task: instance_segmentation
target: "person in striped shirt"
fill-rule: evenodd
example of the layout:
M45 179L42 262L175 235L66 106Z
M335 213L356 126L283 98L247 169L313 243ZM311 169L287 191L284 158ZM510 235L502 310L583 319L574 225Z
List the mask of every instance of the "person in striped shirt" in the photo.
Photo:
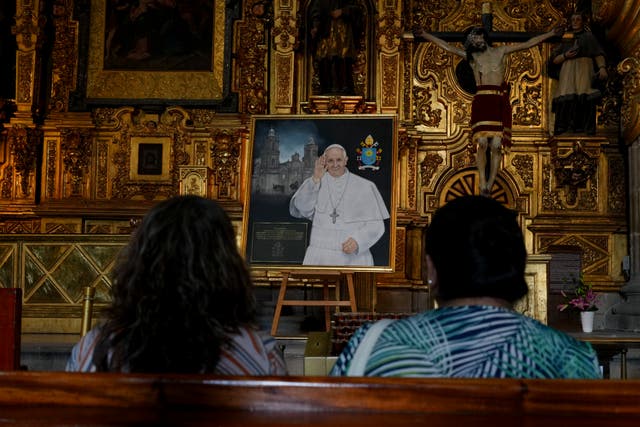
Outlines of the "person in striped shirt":
M425 249L429 284L438 304L438 308L392 322L381 328L375 325L380 322L366 324L356 331L338 358L330 374L334 376L356 375L373 376L419 377L563 378L601 378L597 355L589 343L579 341L564 333L514 311L513 304L527 294L528 289L524 276L527 255L522 233L514 212L493 199L482 196L460 196L437 210L427 231Z
M195 196L177 196L159 203L148 212L118 260L111 290L112 298L104 321L88 332L73 348L66 366L67 371L97 372L206 373L233 375L287 375L287 370L283 356L274 338L256 328L256 305L249 270L237 249L235 233L231 221L221 206L212 200Z

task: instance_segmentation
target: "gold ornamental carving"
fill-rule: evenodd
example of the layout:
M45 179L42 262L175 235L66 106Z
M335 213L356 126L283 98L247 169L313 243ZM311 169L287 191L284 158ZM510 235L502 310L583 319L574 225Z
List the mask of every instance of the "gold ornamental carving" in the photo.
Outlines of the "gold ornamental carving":
M396 238L395 259L395 263L394 270L397 272L401 272L406 270L406 253L407 255L406 246L406 229L402 227L396 227Z
M19 187L21 198L29 197L33 195L34 176L37 158L38 147L41 142L41 131L21 125L17 125L10 128L8 132L8 141L16 173L20 176Z
M16 85L17 93L18 109L21 110L27 107L21 107L20 104L27 104L30 111L30 104L32 100L32 91L33 81L35 62L33 53L29 52L18 52L17 69L17 80Z
M581 192L585 193L588 197L582 198L581 207L591 210L596 208L595 204L597 195L597 181L595 178L598 170L597 157L591 155L586 152L582 145L579 141L574 143L572 148L567 154L559 154L557 146L552 149L552 154L551 163L557 188L561 188L564 194L564 200L567 206L573 208L578 207L579 200L578 193ZM595 189L595 198L593 193L592 189Z
M83 178L89 167L92 156L92 137L91 130L87 129L63 129L61 132L61 138L62 162L70 178L70 189L69 196L83 196Z
M149 201L173 196L177 193L179 185L179 166L188 164L190 159L185 149L187 138L182 127L187 121L187 113L184 109L177 107L169 108L162 113L159 118L155 115L148 115L142 110L127 107L116 111L115 116L110 122L118 124L118 132L113 137L113 143L117 146L113 156L113 164L115 168L115 175L111 183L112 198L131 200L142 198ZM145 144L161 145L162 158L158 174L150 174L140 170L142 149Z
M401 26L402 20L395 9L398 4L394 1L386 3L383 16L377 19L378 29L377 47L380 51L387 52L396 52L400 45L402 30Z
M108 189L108 178L109 156L109 140L105 138L98 138L96 142L96 156L97 160L96 171L96 198L101 199L107 199Z
M31 113L32 109L32 105L36 84L36 67L39 62L37 53L42 47L44 36L44 27L47 20L38 14L39 1L20 0L16 2L16 8L15 25L11 28L12 32L16 37L17 46L18 50L16 60L16 96L18 107L18 111L22 113Z
M38 5L38 1L24 0L18 0L16 10L15 25L12 29L12 33L16 35L16 40L19 50L23 52L28 52L33 51L38 47L38 43L41 43L41 30L45 23L44 18L39 17L36 9Z
M188 114L192 122L194 127L199 128L205 128L213 126L215 122L216 116L216 112L212 110L208 109L187 109Z
M516 154L511 161L511 162L519 176L522 180L525 187L532 188L534 184L534 172L533 168L534 162L533 156L530 155Z
M382 54L380 58L382 63L381 70L382 68L382 107L396 107L399 102L397 89L399 81L399 70L398 56L394 55L388 56L389 55Z
M619 157L609 158L609 166L608 168L609 174L608 178L607 205L609 213L615 214L624 215L626 211L626 171L623 159Z
M217 190L216 198L223 199L228 199L234 197L238 190L237 181L241 148L239 135L226 130L212 132L211 136L213 140L210 150L211 154L212 165L214 176L214 180Z
M444 159L439 154L435 153L427 153L420 165L421 175L421 183L422 187L428 187L430 184L432 179L435 175L435 173L439 166L444 163Z
M276 3L277 9L273 29L271 33L275 49L274 62L274 77L275 87L272 91L275 99L275 110L291 114L294 103L294 88L295 78L294 73L295 51L298 47L299 43L298 32L298 25L292 3L280 1Z
M630 146L640 135L640 60L634 57L630 57L624 59L617 67L618 71L623 75L623 100L621 110L621 123L624 139Z
M56 190L56 177L57 167L58 145L56 139L48 139L46 143L46 193L45 193L48 198L53 198Z
M69 92L75 89L76 75L76 63L78 55L77 47L78 29L78 23L71 20L73 9L73 2L68 0L65 2L58 2L53 9L54 14L53 19L56 35L52 52L51 95L49 102L49 110L53 112L63 112L67 110L68 104Z
M263 114L267 112L267 90L266 86L267 70L266 66L267 50L267 27L269 16L265 14L264 7L255 9L251 3L246 1L244 13L245 19L237 23L235 30L236 44L236 52L235 87L240 96L240 112L251 114Z
M388 2L381 17L377 19L377 51L379 51L378 61L380 61L380 68L382 85L381 86L381 109L383 112L387 111L394 111L399 106L400 64L401 58L399 52L402 31L401 24L401 19L396 10L397 5L396 2ZM373 53L368 56L374 58Z
M32 234L39 233L41 228L41 224L39 219L9 219L5 220L0 220L0 234Z
M415 211L416 207L417 181L417 167L418 145L417 141L410 137L405 129L399 129L398 134L398 146L399 154L403 160L400 163L405 165L406 171L400 181L401 195L399 199L398 207Z
M292 86L293 78L292 59L293 54L276 54L275 58L276 82L276 90L275 88L276 102L277 106L282 107L291 107L293 104L293 90Z
M14 169L10 164L4 168L2 172L2 176L0 182L0 197L3 199L11 199L12 195L13 181L13 173Z
M296 19L294 17L291 10L284 10L281 8L280 12L276 18L272 34L276 49L280 52L290 52L297 48L298 42L298 31Z

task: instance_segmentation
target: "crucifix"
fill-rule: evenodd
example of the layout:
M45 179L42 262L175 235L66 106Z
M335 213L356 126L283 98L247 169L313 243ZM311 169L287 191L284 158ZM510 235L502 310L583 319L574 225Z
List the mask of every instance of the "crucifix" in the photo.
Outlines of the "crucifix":
M330 216L332 219L332 223L335 224L336 222L336 220L339 215L340 214L337 214L336 210L334 207L332 214L331 212Z
M482 4L482 26L476 27L465 33L428 33L423 30L414 33L414 38L418 41L430 41L449 53L465 58L473 74L475 87L471 110L471 125L473 142L477 143L476 162L479 173L479 186L480 194L490 197L492 187L495 181L502 159L502 151L511 147L511 108L509 96L509 84L505 82L506 60L511 53L530 48L552 38L561 36L564 30L560 27L546 33L534 35L530 33L508 32L494 32L492 28L493 15L491 9L491 2ZM518 43L499 46L492 46L490 41L518 41ZM448 43L447 40L464 42L464 48Z

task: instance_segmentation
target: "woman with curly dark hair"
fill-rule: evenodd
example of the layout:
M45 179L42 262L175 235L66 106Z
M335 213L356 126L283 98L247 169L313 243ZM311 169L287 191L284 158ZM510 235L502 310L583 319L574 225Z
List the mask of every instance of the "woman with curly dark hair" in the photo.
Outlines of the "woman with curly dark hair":
M94 328L74 346L65 370L74 371L208 373L235 375L279 375L287 373L283 357L274 339L256 328L256 306L249 271L237 249L235 233L230 220L222 208L214 201L196 196L178 196L160 203L148 212L123 253L115 270L111 303L104 323Z

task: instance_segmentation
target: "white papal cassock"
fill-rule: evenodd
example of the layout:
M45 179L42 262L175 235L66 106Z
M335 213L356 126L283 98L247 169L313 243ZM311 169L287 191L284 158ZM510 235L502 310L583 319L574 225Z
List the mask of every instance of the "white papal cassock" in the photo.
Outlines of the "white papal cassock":
M389 218L389 213L375 184L368 180L346 171L343 175L336 179L326 172L319 183L314 183L312 178L307 178L293 196L290 202L290 214L295 217L311 219L312 223L310 242L303 261L303 265L370 266L374 265L370 249L384 233L384 219ZM342 250L342 245L350 236L358 243L358 252L346 255Z

